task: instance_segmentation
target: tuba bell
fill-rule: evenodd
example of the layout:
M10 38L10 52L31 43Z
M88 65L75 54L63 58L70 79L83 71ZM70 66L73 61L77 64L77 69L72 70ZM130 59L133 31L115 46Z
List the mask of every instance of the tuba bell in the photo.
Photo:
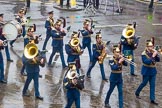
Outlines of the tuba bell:
M38 55L38 46L37 48L36 44L32 43L30 43L26 45L24 51L24 56L28 59L32 59Z
M125 28L124 29L122 33L123 36L127 39L128 39L134 36L135 34L135 28L132 26L128 26Z
M73 79L77 77L78 77L78 75L76 71L76 66L74 65L72 65L69 67L70 69L67 74L67 78L69 79Z
M74 49L77 53L81 53L82 51L79 45L80 43L78 38L72 38L70 42L70 44Z
M75 47L78 46L79 46L79 39L77 38L72 38L70 42L71 46Z

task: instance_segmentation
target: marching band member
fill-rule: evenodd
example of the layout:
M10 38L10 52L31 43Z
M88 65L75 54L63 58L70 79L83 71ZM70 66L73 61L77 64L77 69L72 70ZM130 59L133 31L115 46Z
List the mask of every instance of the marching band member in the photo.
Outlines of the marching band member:
M51 31L51 35L53 40L52 41L52 48L53 46L52 54L51 54L49 59L48 66L51 66L51 64L53 57L57 51L58 53L59 51L61 58L62 64L62 68L66 68L67 66L65 63L63 51L63 37L67 35L66 34L64 30L65 29L61 29L62 21L63 20L58 19L55 24Z
M86 46L88 49L90 61L91 64L92 60L92 56L91 43L91 34L93 34L92 28L91 30L89 23L90 25L90 20L86 19L83 24L83 26L84 30L81 30L82 35L83 37L82 41L82 45L85 50Z
M123 108L123 92L122 88L123 88L122 71L122 65L127 66L127 62L125 60L124 62L124 57L121 56L121 52L119 47L118 45L114 45L113 48L113 59L111 59L109 60L109 64L111 68L110 80L110 87L107 93L107 95L105 99L105 107L107 108L111 108L111 105L110 107L109 102L110 96L113 91L116 85L118 89L119 106L119 108Z
M54 28L54 20L53 15L53 11L49 11L51 12L48 12L49 17L47 19L45 23L46 32L46 36L43 46L42 50L45 50L46 48L47 43L51 36L51 30L53 26Z
M7 82L8 81L4 80L4 67L3 56L1 50L5 49L3 47L3 39L2 41L0 37L0 83L8 84L7 83Z
M65 45L65 49L68 56L67 61L68 63L75 62L76 69L78 74L81 74L79 72L80 66L81 68L80 60L80 56L83 52L83 50L79 42L78 35L78 33L74 31L71 37L71 40L68 42L69 43Z
M124 55L125 56L129 55L130 57L131 55L131 61L134 62L134 50L137 48L139 40L139 37L136 37L135 34L136 23L133 24L135 25L129 24L128 25L123 31L122 34L120 41L121 46L122 44L122 52ZM133 76L137 76L134 72L134 65L130 64L130 74Z
M25 47L29 42L33 40L34 36L33 31L34 33L34 27L32 26L30 26L27 31L27 33L25 37L24 38L24 49ZM23 64L21 71L21 75L27 76L26 75L25 71L24 73L25 68L25 64Z
M0 37L3 41L6 40L5 35L5 33L3 33L3 29L4 23L3 18L3 14L0 14ZM8 41L6 46L4 46L6 55L7 61L12 62L14 61L10 58L10 53L8 47Z
M93 50L93 54L92 65L91 63L86 74L87 76L87 78L91 78L91 74L90 76L92 68L93 68L98 60L100 67L101 74L102 76L102 80L103 80L107 82L107 78L105 76L104 68L103 61L104 59L101 55L103 50L105 50L105 45L102 41L101 33L99 32L97 32L96 35L96 44L93 44L93 48L92 46ZM100 63L101 60L103 62Z
M31 59L28 58L25 53L29 53L28 56L30 55L32 55L30 54L34 52L32 52L30 53L30 50L33 51L34 50L34 46L32 46L31 47L32 48L28 48L27 45L25 46L29 49L26 50L29 52L25 52L25 48L24 50L24 54L22 58L23 63L25 66L25 67L27 74L27 78L25 82L24 89L23 87L22 95L25 96L29 97L30 95L29 91L28 93L27 91L30 83L32 79L34 80L34 84L35 96L36 99L43 100L43 97L40 96L39 89L39 74L40 70L39 66L40 66L44 67L45 61L45 54L40 56L38 55L40 55L40 51L39 50L38 54ZM33 44L36 46L35 43L30 43L28 45L30 46L30 44L34 45ZM36 51L34 51L35 54Z
M76 108L80 108L80 90L82 90L79 86L81 85L79 85L77 80L79 76L78 75L76 71L76 68L74 64L71 69L67 72L64 78L64 85L67 90L66 94L67 98L67 103L65 107L66 108L71 108L71 107L73 103L74 101L75 103Z
M15 19L18 21L16 22L18 22L22 25L22 36L24 37L26 34L25 26L26 22L24 22L25 17L24 19L25 16L24 15L26 10L24 9L20 9L18 12L18 14ZM12 48L14 43L17 39L18 38L21 36L21 35L18 35L16 39L15 39L11 41L10 40L10 45Z
M141 91L146 85L149 81L150 87L150 102L153 104L158 105L157 101L156 103L155 100L155 84L157 71L156 68L156 62L160 62L160 58L157 51L154 49L154 45L152 41L151 40L147 40L146 44L146 48L142 53L141 58L142 56L143 67L142 65L141 73L143 77L141 78L143 78L142 82L137 89L135 93L136 97L140 99L139 95Z

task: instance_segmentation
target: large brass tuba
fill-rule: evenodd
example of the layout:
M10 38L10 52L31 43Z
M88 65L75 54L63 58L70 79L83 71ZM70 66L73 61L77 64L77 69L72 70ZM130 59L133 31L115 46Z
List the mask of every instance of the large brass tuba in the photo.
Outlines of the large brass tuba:
M79 45L80 43L78 38L72 38L70 42L70 44L74 49L77 53L81 53L82 51Z
M132 26L128 26L125 28L124 29L122 33L123 36L127 39L129 39L135 35L135 28Z
M32 43L30 43L26 45L24 51L24 56L28 59L32 59L38 55L38 46L37 48L36 44Z

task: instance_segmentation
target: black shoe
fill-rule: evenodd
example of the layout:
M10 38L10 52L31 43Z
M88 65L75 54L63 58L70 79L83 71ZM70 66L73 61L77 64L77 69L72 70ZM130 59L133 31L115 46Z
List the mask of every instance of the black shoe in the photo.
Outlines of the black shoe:
M139 95L135 94L137 99L141 99L141 97Z
M39 78L42 78L42 75L39 74Z
M36 99L43 100L43 97L39 96L36 96Z
M151 101L151 104L158 105L158 103L154 101Z
M136 77L137 75L133 73L133 74L130 75Z
M53 67L53 65L52 64L48 64L48 67Z
M103 79L103 81L108 82L108 79L104 78L106 79Z
M66 65L62 67L64 68L62 69L65 69L69 67Z
M21 72L22 77L23 76L27 76L28 75L24 72Z
M7 84L7 81L3 80L1 80L0 83Z
M87 78L91 78L91 76L89 75L87 75Z
M26 92L25 94L24 92L22 96L29 97L30 97L30 94Z
M8 62L13 62L13 60L11 59L7 59Z
M112 107L108 104L105 104L105 108L110 108Z
M13 45L10 41L10 46L13 47Z

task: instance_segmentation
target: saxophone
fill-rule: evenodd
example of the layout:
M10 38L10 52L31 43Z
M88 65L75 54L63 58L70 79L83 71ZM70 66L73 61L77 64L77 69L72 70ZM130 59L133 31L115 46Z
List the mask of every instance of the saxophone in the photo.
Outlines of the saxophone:
M49 18L50 26L53 27L54 27L54 19L53 18Z
M98 61L99 64L102 64L104 60L107 55L106 48L106 44L103 42L102 41L103 48L101 52L100 59Z

